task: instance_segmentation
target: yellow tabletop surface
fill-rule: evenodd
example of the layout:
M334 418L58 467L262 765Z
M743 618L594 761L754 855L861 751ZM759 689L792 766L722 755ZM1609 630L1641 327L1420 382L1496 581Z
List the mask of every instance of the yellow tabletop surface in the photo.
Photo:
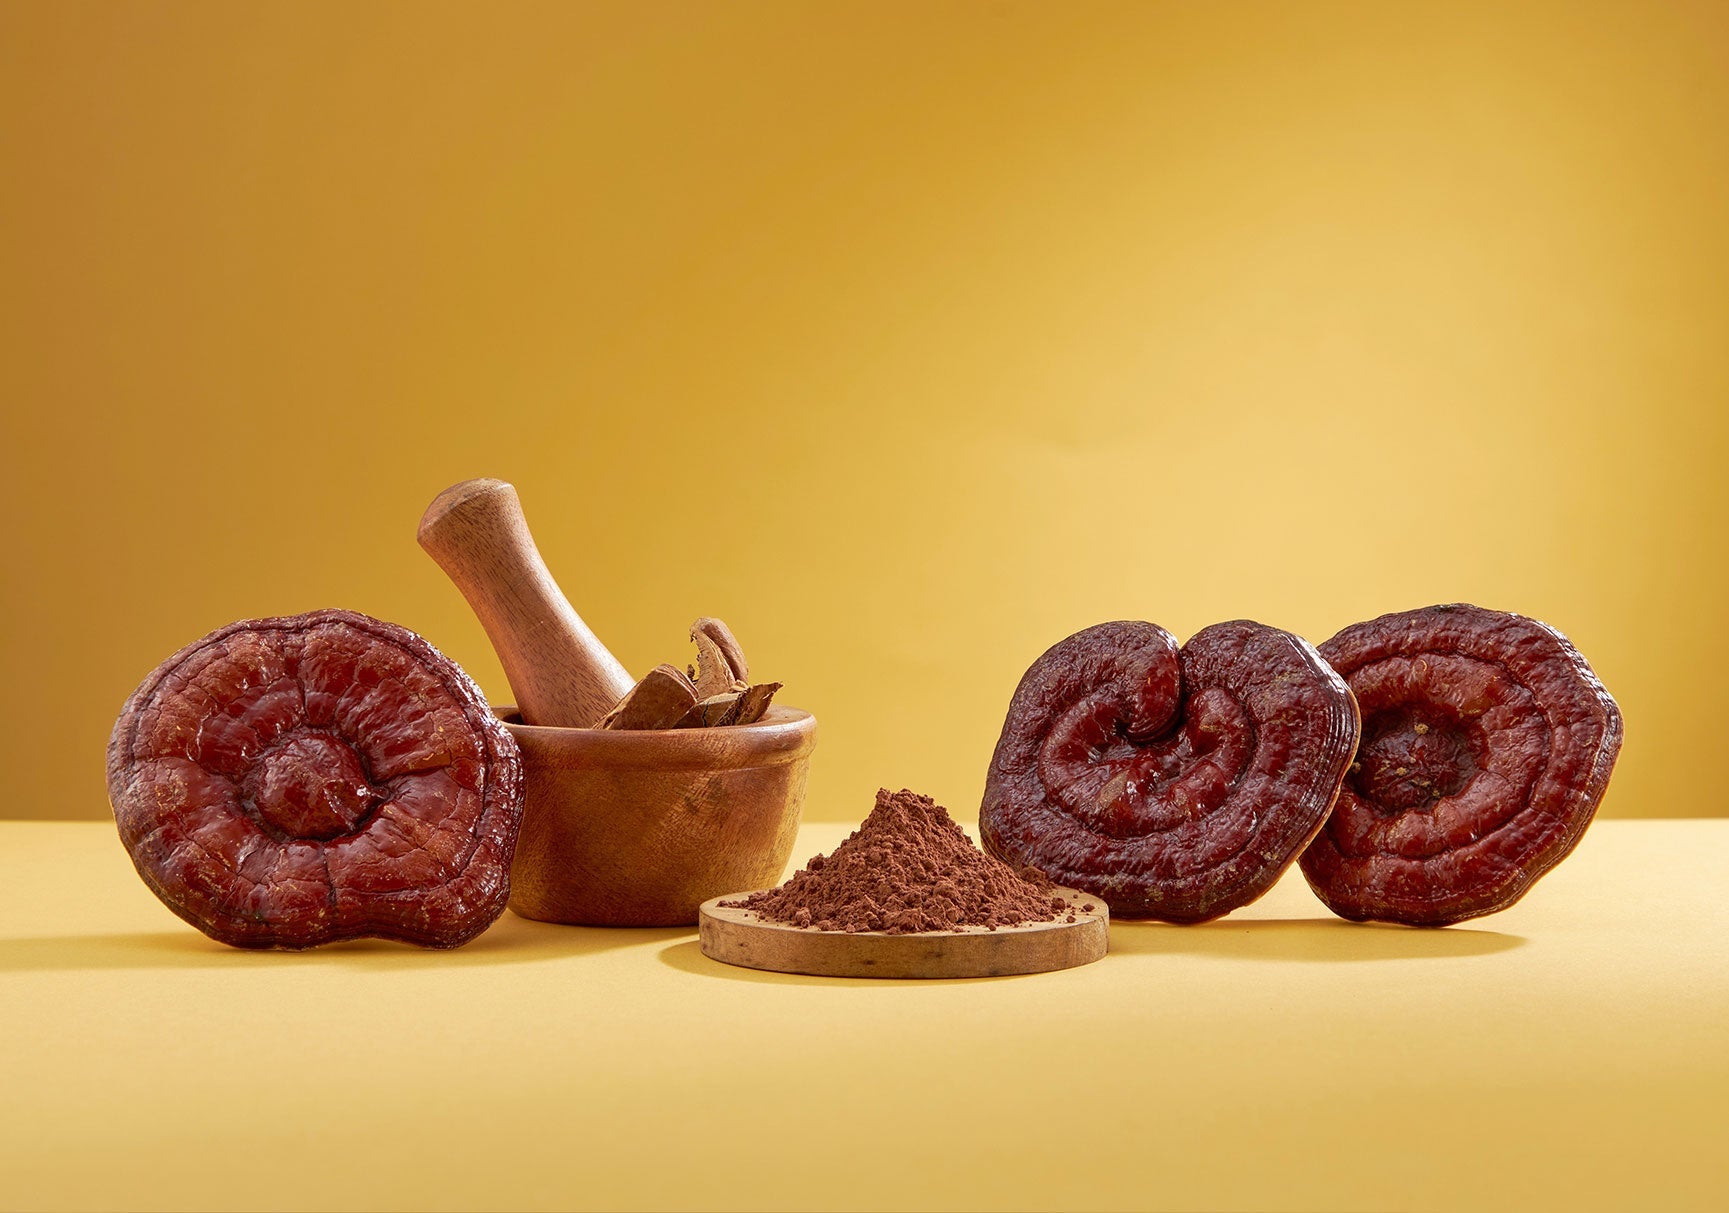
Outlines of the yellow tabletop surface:
M1725 1208L1729 1196L1729 819L1595 823L1577 852L1508 912L1441 931L1353 925L1330 917L1294 872L1258 904L1210 926L1113 923L1110 956L1088 967L1040 976L945 982L833 980L767 974L720 965L700 955L694 931L561 928L507 915L471 946L446 954L366 941L299 954L245 953L214 944L174 917L141 884L107 824L0 822L0 1201L6 1208L901 1208ZM794 858L833 848L846 826L807 825Z

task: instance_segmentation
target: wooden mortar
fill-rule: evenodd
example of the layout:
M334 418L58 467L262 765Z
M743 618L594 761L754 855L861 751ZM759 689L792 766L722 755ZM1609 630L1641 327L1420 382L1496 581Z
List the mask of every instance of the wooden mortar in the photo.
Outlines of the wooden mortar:
M799 709L775 706L757 724L691 729L621 731L538 727L518 723L511 707L497 709L521 748L525 769L525 810L512 871L511 909L526 917L553 922L616 926L695 925L702 902L731 891L778 885L796 839L816 729L815 717Z
M725 893L777 884L794 845L816 730L814 716L779 705L751 725L667 730L618 731L589 728L634 684L630 676L570 606L536 549L513 486L498 480L472 480L451 487L432 501L421 522L417 538L469 600L498 653L518 704L495 709L518 741L525 767L525 809L512 869L511 909L525 917L561 923L606 926L694 925L701 902Z

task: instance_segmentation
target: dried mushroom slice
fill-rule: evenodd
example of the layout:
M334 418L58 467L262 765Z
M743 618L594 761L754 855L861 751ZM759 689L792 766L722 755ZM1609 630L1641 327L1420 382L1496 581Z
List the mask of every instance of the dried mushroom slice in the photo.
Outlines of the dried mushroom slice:
M767 712L776 693L782 688L783 684L776 682L747 685L739 694L737 713L729 723L742 724L751 724L760 721Z
M734 689L744 689L739 684L748 685L748 664L736 639L726 624L717 618L701 617L692 623L690 637L698 649L698 664L688 672L700 699L707 699Z
M1302 870L1320 899L1344 918L1439 926L1507 908L1576 846L1606 789L1622 740L1622 717L1615 702L1578 651L1556 629L1522 616L1457 603L1392 614L1346 628L1319 649L1350 685L1364 713L1363 741L1328 826L1302 856Z
M107 763L109 795L121 838L143 879L173 911L220 942L237 946L299 949L352 938L381 937L431 947L455 947L475 937L502 913L509 895L508 874L522 812L522 775L517 746L464 672L413 632L354 612L327 610L294 617L241 621L212 633L161 664L128 699L112 732Z
M672 728L698 705L696 690L683 672L666 663L654 668L629 691L595 726L601 729L629 731Z
M736 639L724 621L704 616L693 623L690 634L698 649L698 663L684 671L666 663L656 667L630 690L594 726L609 730L641 730L718 727L756 723L765 715L781 683L749 684L748 666Z
M1208 627L1182 647L1163 629L1145 622L1107 622L1071 636L1042 655L1019 682L990 767L979 823L987 850L1005 860L1036 868L1057 883L1093 893L1107 902L1113 915L1192 923L1219 917L1265 893L1322 826L1352 757L1359 729L1356 708L1345 685L1300 636L1240 620Z

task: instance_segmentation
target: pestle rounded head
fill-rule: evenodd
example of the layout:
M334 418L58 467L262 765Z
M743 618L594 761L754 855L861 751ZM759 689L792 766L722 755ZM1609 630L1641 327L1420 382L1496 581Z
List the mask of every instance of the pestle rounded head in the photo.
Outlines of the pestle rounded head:
M490 478L477 478L460 482L440 492L427 507L417 528L417 540L425 548L448 519L502 510L521 516L521 507L514 486L506 481Z

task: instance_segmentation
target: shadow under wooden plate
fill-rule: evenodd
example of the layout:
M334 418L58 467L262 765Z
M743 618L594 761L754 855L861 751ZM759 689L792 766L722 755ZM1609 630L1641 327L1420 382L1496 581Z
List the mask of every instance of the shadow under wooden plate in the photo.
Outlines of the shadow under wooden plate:
M717 961L704 954L697 939L691 938L669 944L659 950L658 958L662 964L680 972L706 978L743 982L748 984L890 990L911 987L931 989L948 986L985 984L1026 980L1039 974L1024 974L990 977L889 979L881 977L837 977L808 975L748 968Z

